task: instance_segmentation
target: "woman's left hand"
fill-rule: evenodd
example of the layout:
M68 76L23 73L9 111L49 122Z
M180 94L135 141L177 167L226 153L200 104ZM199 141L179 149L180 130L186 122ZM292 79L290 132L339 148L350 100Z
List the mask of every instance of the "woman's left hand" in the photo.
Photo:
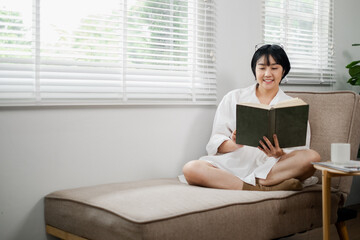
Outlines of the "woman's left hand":
M265 142L265 144L261 139L259 142L262 147L259 146L258 148L262 151L269 157L273 157L278 158L284 155L285 154L281 148L280 148L278 139L277 138L276 134L274 134L273 137L275 146L274 147L268 138L264 136L263 138Z

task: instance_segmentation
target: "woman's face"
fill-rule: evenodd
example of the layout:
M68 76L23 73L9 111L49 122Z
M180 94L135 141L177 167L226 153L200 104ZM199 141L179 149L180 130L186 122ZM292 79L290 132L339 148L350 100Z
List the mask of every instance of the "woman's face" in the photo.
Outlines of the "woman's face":
M269 59L270 63L268 65L265 56L263 56L257 61L256 66L255 72L256 74L256 79L259 85L259 87L263 88L266 90L270 90L275 88L277 89L282 79L283 73L283 68L279 63L278 65L270 54Z

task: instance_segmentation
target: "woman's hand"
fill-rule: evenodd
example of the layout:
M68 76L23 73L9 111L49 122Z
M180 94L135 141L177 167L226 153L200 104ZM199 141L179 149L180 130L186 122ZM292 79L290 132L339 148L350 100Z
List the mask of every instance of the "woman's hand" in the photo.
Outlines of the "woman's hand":
M233 131L231 137L230 135L230 140L225 141L219 146L218 151L220 153L226 153L235 151L240 148L244 146L236 143L236 131L237 130Z
M234 143L236 144L237 148L240 148L244 146L240 144L237 144L236 141L236 129L232 132L231 139L233 142Z
M236 142L236 128L232 133L231 137L230 138L235 144ZM241 145L240 144L240 146L241 146Z
M259 142L262 147L259 146L258 148L262 151L269 157L273 157L278 158L284 155L285 154L281 148L280 148L278 139L277 138L276 134L274 134L273 137L275 146L274 147L268 138L264 136L263 138L265 142L265 144L261 139Z

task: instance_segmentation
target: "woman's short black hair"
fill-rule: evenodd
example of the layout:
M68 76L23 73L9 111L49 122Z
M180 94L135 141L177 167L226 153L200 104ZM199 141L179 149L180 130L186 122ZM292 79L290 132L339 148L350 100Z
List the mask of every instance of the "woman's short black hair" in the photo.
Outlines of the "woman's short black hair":
M278 45L274 44L267 44L260 47L260 48L256 50L251 61L251 65L252 71L255 77L256 77L256 71L255 73L256 65L257 61L264 55L266 60L265 64L270 65L269 56L272 56L276 63L282 66L284 71L282 78L282 79L287 75L291 68L289 60L286 53L282 47Z

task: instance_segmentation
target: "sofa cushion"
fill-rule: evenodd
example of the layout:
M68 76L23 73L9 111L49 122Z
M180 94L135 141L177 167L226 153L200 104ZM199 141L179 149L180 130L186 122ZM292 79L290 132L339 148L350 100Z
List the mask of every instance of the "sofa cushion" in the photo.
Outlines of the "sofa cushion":
M181 183L176 179L155 179L151 180L123 183L117 183L59 191L47 195L45 199L45 218L46 224L91 240L133 239L266 239L280 237L298 231L306 230L322 226L321 203L321 186L317 185L307 188L302 191L275 191L271 192L249 191L223 190L191 186ZM332 193L331 223L335 222L340 195L336 193ZM254 222L245 230L242 226L249 226L249 222Z
M330 144L334 142L348 142L350 134L352 121L354 110L354 105L356 102L356 95L352 92L327 92L321 93L311 92L313 93L305 92L287 92L288 95L301 98L306 102L310 103L309 119L311 126L311 148L319 152L325 162L326 161L330 160Z
M357 150L359 145L360 135L360 121L353 120L360 117L360 111L359 104L360 98L356 93L348 91L326 92L304 92L286 91L287 94L293 97L298 97L310 104L309 113L309 120L311 127L311 149L313 149L321 155L322 161L330 161L330 155L331 143L346 143L348 142L353 144L352 149L351 158L356 159ZM344 177L340 178L332 178L332 187L337 188L345 194L344 197L349 193L352 180L352 177ZM321 172L317 171L316 175L321 181Z

